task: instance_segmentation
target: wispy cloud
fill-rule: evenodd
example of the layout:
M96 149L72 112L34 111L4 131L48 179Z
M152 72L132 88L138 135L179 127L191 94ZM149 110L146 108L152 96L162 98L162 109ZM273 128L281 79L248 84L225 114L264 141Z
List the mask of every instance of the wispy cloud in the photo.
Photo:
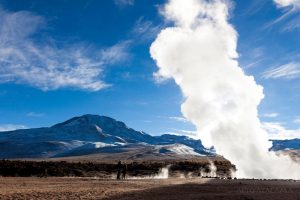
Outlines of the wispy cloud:
M264 54L264 50L265 52L264 47L260 46L261 47L252 48L254 49L249 50L249 55L254 59L259 59L263 57L264 57L265 53Z
M275 118L279 116L279 114L277 113L267 113L260 115L261 117L270 118Z
M129 40L124 40L126 41L122 41L112 46L105 49L101 50L100 55L102 62L108 64L114 64L125 61L132 55L128 52L129 47L130 49L131 41Z
M264 48L261 46L262 47L257 47L250 50L247 50L247 53L243 56L247 58L247 61L243 66L244 69L249 68L255 67L256 66L264 60L265 58Z
M180 122L189 122L186 118L180 117L168 117L168 119L173 120Z
M300 64L292 62L278 67L276 68L270 69L262 73L262 77L266 79L276 79L280 78L285 79L292 79L300 77Z
M263 29L267 29L271 27L284 21L286 22L286 23L282 25L281 31L291 31L295 29L300 27L299 16L298 12L300 9L300 1L298 0L273 0L276 5L278 8L283 10L283 14L279 17L265 25L263 28Z
M30 112L25 115L28 117L42 117L46 115L44 113Z
M300 9L300 0L274 0L275 4L279 7L281 8L288 7L294 8L296 9Z
M124 6L133 6L134 4L134 0L114 0L114 3L119 6L123 7Z
M45 24L45 20L41 17L25 11L11 12L0 9L0 67L0 82L13 82L23 84L28 84L46 91L66 87L70 87L93 91L97 91L110 86L102 80L103 74L103 67L111 62L125 57L126 44L118 43L116 46L110 47L106 50L97 50L83 44L79 44L63 45L59 44L52 39L43 39L39 41L34 37ZM113 54L114 59L108 59L106 56L110 58Z
M140 17L136 22L133 29L133 33L138 36L139 39L148 40L154 39L162 28L163 28L163 25L159 24L159 25L154 24L152 21L146 20L145 21L144 17Z
M256 67L258 65L263 61L263 59L260 59L256 60L252 60L249 62L243 65L243 67L244 69Z
M275 122L266 122L262 123L262 128L268 133L269 139L289 139L300 138L300 129L292 130L286 129L281 123Z
M294 30L298 28L300 28L300 16L299 16L297 17L296 17L292 19L283 26L282 31L285 32L289 32Z
M267 2L268 1L256 0L252 0L249 6L248 8L247 6L247 8L243 14L246 15L252 15L256 13L262 9Z
M6 131L10 131L20 129L26 129L27 127L23 125L8 124L4 124L0 125L0 132Z

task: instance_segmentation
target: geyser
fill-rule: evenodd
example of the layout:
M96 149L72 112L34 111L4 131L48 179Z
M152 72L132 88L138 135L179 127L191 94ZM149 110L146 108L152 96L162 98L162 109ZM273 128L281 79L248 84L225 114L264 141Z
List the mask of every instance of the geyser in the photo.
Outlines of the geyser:
M229 16L230 2L223 0L169 0L161 11L166 20L174 22L174 27L166 28L160 32L150 49L151 56L156 61L159 71L154 75L160 79L173 78L181 89L185 100L181 107L183 115L195 125L199 136L206 146L214 146L219 154L223 155L237 166L237 177L260 178L285 178L300 179L300 165L294 162L288 157L279 157L268 150L271 146L266 133L261 127L257 108L264 96L263 87L257 84L252 76L247 76L240 67L237 60L238 54L236 50L237 44L237 33L233 27L228 21Z

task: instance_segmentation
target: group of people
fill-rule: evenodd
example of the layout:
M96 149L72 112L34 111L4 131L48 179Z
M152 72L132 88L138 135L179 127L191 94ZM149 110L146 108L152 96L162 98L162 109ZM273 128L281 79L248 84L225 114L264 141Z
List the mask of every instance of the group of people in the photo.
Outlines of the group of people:
M127 164L125 163L122 165L121 161L119 161L117 167L117 171L118 169L117 174L117 180L121 180L120 179L124 180L126 179L127 169Z

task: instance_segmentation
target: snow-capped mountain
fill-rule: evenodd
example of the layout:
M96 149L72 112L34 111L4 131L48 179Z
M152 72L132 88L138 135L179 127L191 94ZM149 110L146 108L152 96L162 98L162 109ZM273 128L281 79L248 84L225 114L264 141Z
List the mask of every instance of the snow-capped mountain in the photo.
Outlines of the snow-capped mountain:
M172 156L184 156L188 155L197 156L201 156L214 155L213 150L204 148L200 140L194 140L185 136L165 135L155 137L140 131L136 131L132 128L128 128L124 123L108 117L95 115L84 115L79 117L75 117L64 122L55 125L51 127L19 130L4 132L0 133L0 159L17 158L45 158L58 157L79 156L95 154L102 154L125 153L132 152L132 154L139 152L138 155L129 155L131 157L148 155L163 156L161 155Z

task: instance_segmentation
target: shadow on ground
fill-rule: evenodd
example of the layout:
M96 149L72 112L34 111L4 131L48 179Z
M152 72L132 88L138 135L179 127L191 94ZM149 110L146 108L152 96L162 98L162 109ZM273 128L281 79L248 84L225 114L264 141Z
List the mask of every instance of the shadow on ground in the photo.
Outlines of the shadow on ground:
M249 200L300 200L300 182L279 181L239 180L211 180L206 183L199 183L177 184L166 186L157 187L148 189L124 193L109 197L108 199L131 200L143 199L144 200L213 200L211 199Z

